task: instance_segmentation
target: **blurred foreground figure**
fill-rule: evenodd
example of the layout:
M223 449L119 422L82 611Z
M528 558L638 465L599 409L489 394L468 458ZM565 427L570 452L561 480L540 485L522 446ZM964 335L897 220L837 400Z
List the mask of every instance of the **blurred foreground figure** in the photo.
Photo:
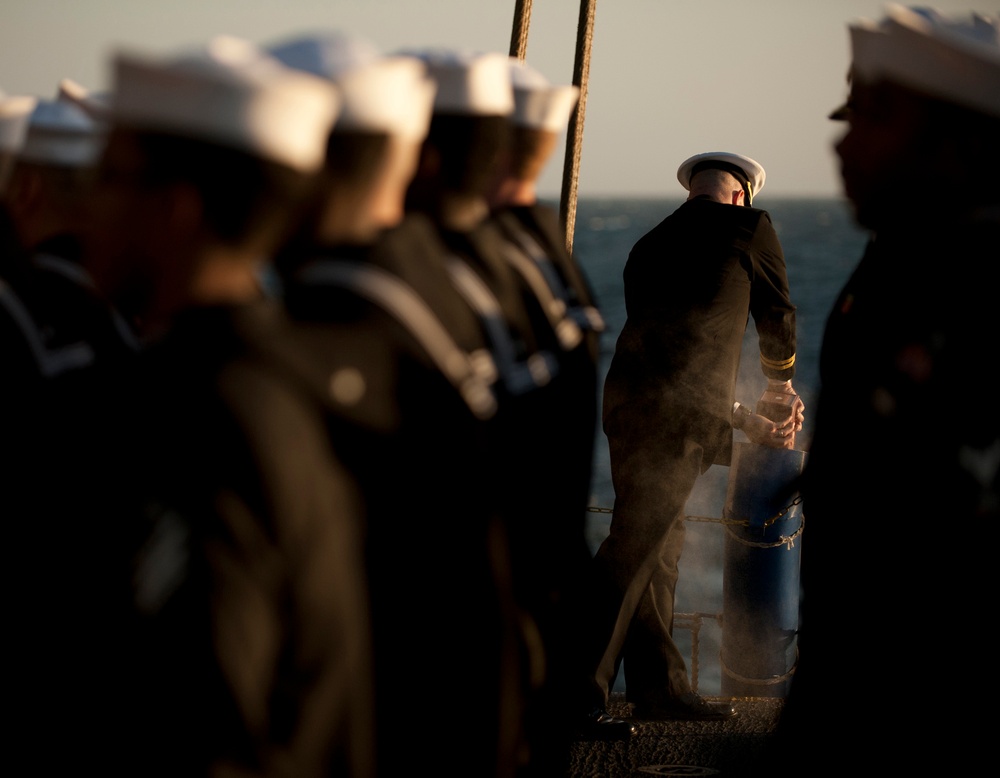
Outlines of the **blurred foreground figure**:
M128 358L138 346L132 327L108 304L83 265L83 247L92 223L90 211L93 171L104 145L105 125L66 99L32 99L33 109L26 115L23 139L12 155L9 176L0 198L7 208L23 255L19 262L7 261L0 268L0 342L5 378L0 389L5 402L16 405L18 393L31 395L39 383L70 371L89 367L99 360Z
M849 26L853 60L849 100L834 116L848 120L847 132L836 144L844 188L859 224L871 230L871 241L829 314L823 338L815 431L803 478L802 608L799 661L782 717L779 738L759 773L763 776L848 775L862 765L876 774L975 773L991 758L992 745L976 736L968 715L981 706L979 672L993 660L980 635L994 581L995 551L982 533L1000 518L1000 418L996 413L995 354L1000 325L996 312L1000 260L1000 18L973 14L951 19L933 11L889 5L881 22L860 21Z
M7 181L18 152L23 144L28 119L37 99L31 96L10 96L0 91L0 294L7 294L14 275L20 276L26 265L25 253L16 224L5 195Z
M0 197L4 194L11 170L17 155L23 144L29 118L37 102L37 97L29 95L9 95L0 93Z
M116 369L80 371L49 384L56 401L43 410L44 435L33 434L22 467L25 497L18 505L19 572L15 641L17 744L39 774L66 774L88 766L106 775L348 777L373 775L368 602L361 563L359 494L327 443L315 401L275 358L292 348L281 306L261 290L261 266L284 241L319 171L340 98L329 82L289 69L242 40L222 37L188 54L162 60L122 51L115 58L109 134L94 196L94 224L86 260L96 282L137 325L144 345L136 360Z
M542 305L560 342L554 351L559 368L546 390L553 399L544 420L534 419L532 427L521 430L523 470L536 484L511 512L510 537L515 589L519 603L531 616L541 642L541 659L530 691L526 716L529 756L521 774L549 776L566 770L570 738L632 734L632 723L607 718L597 733L590 721L574 720L573 694L583 672L568 609L589 568L591 555L586 536L586 511L589 503L598 403L598 367L603 320L583 270L568 250L556 209L538 201L537 183L567 126L580 92L576 86L552 84L540 71L512 57L507 61L515 103L509 118L511 139L491 195L492 219L509 244L506 255Z
M331 439L360 483L366 506L365 556L372 606L378 775L393 778L424 764L435 776L511 776L520 736L519 622L510 591L510 571L486 443L497 410L496 371L478 317L455 287L446 266L447 252L430 219L412 216L404 221L404 203L430 124L437 88L423 61L411 55L371 55L371 47L349 36L331 35L290 41L270 49L284 60L332 79L342 93L342 110L329 141L325 183L314 218L282 254L278 266L285 302L312 357L305 367L320 394L330 393L334 408L326 417ZM460 711L441 710L431 698L442 685L460 690Z
M505 633L500 668L504 686L498 735L504 754L516 747L518 770L533 758L524 729L525 703L544 674L545 657L534 616L524 594L535 573L524 567L523 540L553 484L544 465L562 444L548 435L551 421L558 418L556 385L563 346L538 289L524 273L531 259L510 256L514 248L490 214L490 198L509 149L514 98L508 56L495 52L480 53L432 49L417 52L438 86L432 120L406 200L407 223L429 222L443 250L441 257L450 287L464 302L464 311L473 313L475 330L455 329L455 334L480 361L491 366L498 409L485 430L486 437L474 467L485 485L478 498L499 517L493 535L498 570L509 593L515 592L516 629ZM461 663L474 667L474 656L462 648ZM541 540L548 531L539 526Z
M689 193L685 202L633 245L623 271L627 315L604 386L603 429L608 438L615 502L610 532L595 555L586 637L581 648L590 663L590 706L602 710L623 662L627 697L636 719L723 720L735 714L729 703L707 701L693 691L684 659L673 638L674 597L685 534L684 510L698 478L713 464L730 464L734 429L742 429L754 444L790 449L802 420L801 399L781 424L750 412L734 398L744 335L751 316L759 338L759 366L771 390L793 394L796 350L796 309L791 300L783 251L768 212L755 205L765 180L765 169L749 157L728 152L708 152L692 156L679 166L676 178Z

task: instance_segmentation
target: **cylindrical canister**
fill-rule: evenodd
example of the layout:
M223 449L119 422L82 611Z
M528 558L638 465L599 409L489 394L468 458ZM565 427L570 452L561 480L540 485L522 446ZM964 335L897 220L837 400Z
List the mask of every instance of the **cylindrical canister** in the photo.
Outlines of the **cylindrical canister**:
M723 695L734 696L785 697L795 668L799 611L799 569L802 527L802 512L798 503L797 480L804 466L806 453L802 451L772 448L750 443L736 442L733 447L724 517L726 526L721 657Z

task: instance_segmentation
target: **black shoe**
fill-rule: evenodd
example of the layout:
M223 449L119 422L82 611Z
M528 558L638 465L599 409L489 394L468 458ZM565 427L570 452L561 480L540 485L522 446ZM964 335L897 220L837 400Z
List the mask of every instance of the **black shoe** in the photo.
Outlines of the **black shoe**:
M646 706L636 705L633 709L633 715L639 720L679 720L702 721L725 720L735 715L735 708L729 703L707 701L694 692L690 692L677 697L668 699L661 703L654 706Z
M633 722L612 716L604 708L596 708L584 718L577 731L577 738L583 740L599 740L608 741L627 740L637 734L637 728Z

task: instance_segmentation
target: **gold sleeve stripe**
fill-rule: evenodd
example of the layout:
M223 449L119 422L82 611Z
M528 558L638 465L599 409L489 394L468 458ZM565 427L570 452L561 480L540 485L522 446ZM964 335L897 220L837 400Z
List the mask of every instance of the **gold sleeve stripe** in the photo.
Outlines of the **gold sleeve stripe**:
M791 368L795 362L795 354L786 360L770 360L761 353L760 360L762 365L767 368L775 370L785 370Z

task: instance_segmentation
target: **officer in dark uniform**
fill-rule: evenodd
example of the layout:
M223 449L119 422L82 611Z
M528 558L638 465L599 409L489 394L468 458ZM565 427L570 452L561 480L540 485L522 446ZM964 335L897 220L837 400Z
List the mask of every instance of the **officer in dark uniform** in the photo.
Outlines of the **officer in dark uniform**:
M873 235L858 264L832 306L823 335L814 433L801 485L805 523L801 561L802 599L799 657L773 747L758 774L780 776L849 772L862 760L872 771L975 773L994 751L991 742L970 735L984 688L974 669L989 663L991 652L977 636L994 582L995 546L980 534L1000 517L1000 419L995 412L996 291L1000 283L1000 202L997 139L1000 135L1000 15L946 15L892 4L878 23L860 19L849 26L852 57L850 99L832 118L847 119L846 131L835 143L843 185L858 223ZM847 738L819 725L819 718L851 722ZM904 729L887 725L905 713Z
M674 592L684 535L684 508L698 477L713 464L729 464L734 427L743 428L754 443L789 448L801 419L801 402L782 425L752 414L748 424L738 417L734 396L745 327L752 315L760 340L760 367L771 389L792 392L796 347L795 306L791 303L782 249L768 213L750 204L764 184L764 168L744 155L712 151L686 160L678 169L678 179L689 192L688 200L636 243L624 268L626 318L604 386L603 423L609 444L615 501L610 533L597 552L594 563L588 642L584 646L592 670L591 691L596 703L606 699L622 660L625 664L626 695L638 719L724 720L735 712L730 705L708 702L692 691L684 661L672 638Z
M372 602L379 776L405 774L415 762L433 763L435 775L511 776L516 759L519 733L519 623L509 589L509 565L491 470L483 466L490 425L497 410L497 370L479 319L451 282L443 246L431 221L419 217L402 224L406 191L430 122L436 88L421 60L410 56L358 57L367 50L352 39L335 36L294 40L272 49L289 62L327 62L316 70L334 80L342 96L342 111L330 139L321 208L305 239L293 240L276 264L286 304L311 355L309 366L340 407L327 418L330 437L361 484L366 504L366 559ZM462 689L462 713L445 718L427 715L427 695L446 681L445 673ZM305 57L308 47L322 50L322 56Z
M45 477L58 486L22 508L38 531L25 530L28 549L46 537L45 553L30 554L21 568L30 583L43 582L42 595L29 597L24 624L44 630L15 630L19 651L18 734L40 772L65 773L93 764L108 775L374 776L368 598L362 563L360 493L332 449L315 399L282 361L294 347L282 306L260 287L260 263L283 241L323 162L326 138L336 114L338 95L330 83L281 66L246 41L220 37L201 50L166 60L121 53L115 58L111 131L99 171L88 264L98 285L141 324L144 347L134 363L71 373L49 384L61 389L46 431L54 442ZM60 732L60 748L51 748L52 731Z

